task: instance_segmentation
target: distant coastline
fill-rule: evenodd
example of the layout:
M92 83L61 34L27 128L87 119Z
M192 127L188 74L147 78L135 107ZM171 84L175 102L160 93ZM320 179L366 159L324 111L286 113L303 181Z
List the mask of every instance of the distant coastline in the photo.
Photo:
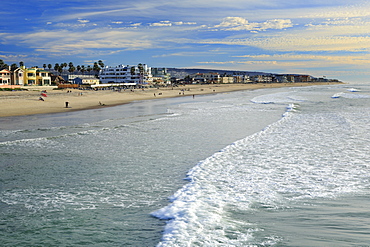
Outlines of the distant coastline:
M210 94L246 90L252 90L265 88L292 87L339 84L339 82L334 83L322 82L316 82L314 83L276 83L238 84L207 84L203 85L197 84L183 85L175 87L164 87L115 91L111 90L100 90L96 91L90 90L79 90L75 89L53 90L55 87L47 86L43 87L31 86L27 87L28 91L0 91L0 102L1 106L0 113L0 117L5 117L26 115L56 113L106 107L119 105L141 100L149 100L162 98L179 97L191 97L196 98L196 95ZM43 97L44 101L39 100L42 91L46 91L47 97ZM65 106L68 101L68 107Z

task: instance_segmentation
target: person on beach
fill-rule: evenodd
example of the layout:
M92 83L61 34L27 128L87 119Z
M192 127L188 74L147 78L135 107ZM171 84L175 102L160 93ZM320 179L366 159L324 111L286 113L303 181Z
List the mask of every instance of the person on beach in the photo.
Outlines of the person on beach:
M65 102L65 108L68 108L69 104L69 102Z
M41 97L39 97L40 102L41 101L43 101L45 100Z

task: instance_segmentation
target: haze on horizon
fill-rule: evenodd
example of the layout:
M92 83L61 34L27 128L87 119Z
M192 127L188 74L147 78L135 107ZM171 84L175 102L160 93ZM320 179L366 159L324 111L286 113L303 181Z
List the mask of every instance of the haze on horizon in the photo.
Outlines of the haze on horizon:
M296 0L286 1L266 0L262 2L254 0L204 1L184 0L167 1L159 0L154 2L146 0L128 1L106 0L79 0L73 1L23 0L19 2L6 1L7 8L0 10L0 58L8 64L24 62L26 66L39 66L64 62L89 65L96 61L101 60L107 65L146 63L150 66L159 67L196 68L271 72L272 73L293 73L308 74L318 77L336 78L346 82L367 82L370 75L369 65L370 61L370 2L362 0L345 1L341 0L318 1L314 0Z

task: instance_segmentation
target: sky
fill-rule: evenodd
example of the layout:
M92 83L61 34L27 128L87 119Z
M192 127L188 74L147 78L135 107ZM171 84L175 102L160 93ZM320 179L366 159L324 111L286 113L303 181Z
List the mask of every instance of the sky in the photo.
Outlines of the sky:
M335 78L350 83L370 83L370 1L358 0L229 0L158 0L154 1L144 0L77 0L73 1L51 0L25 0L13 1L5 0L0 11L0 59L9 64L24 62L26 67L40 66L44 64L67 63L71 62L75 65L91 65L101 59L107 66L146 64L152 67L197 68L268 72L280 74L307 74L317 77Z

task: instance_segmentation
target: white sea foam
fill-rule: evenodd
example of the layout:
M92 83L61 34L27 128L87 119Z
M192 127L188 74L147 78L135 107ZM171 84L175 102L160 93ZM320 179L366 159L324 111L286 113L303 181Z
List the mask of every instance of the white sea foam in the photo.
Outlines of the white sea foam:
M356 99L365 99L370 98L370 95L364 94L353 94L341 92L339 93L337 93L332 96L332 98L339 98Z
M283 103L296 103L308 100L304 97L296 94L293 93L295 92L279 92L281 93L268 94L255 97L252 100L251 98L251 102L259 104L264 104Z
M347 141L358 140L356 146L367 146L364 138L368 133L360 133L360 126L369 121L358 112L343 114L329 113L301 114L298 104L290 104L281 120L269 126L262 131L236 142L201 162L189 172L187 178L190 182L171 197L171 204L151 214L157 218L168 220L162 240L158 246L186 246L199 245L203 246L236 245L243 246L248 245L254 236L253 231L257 229L253 224L248 224L245 220L243 225L238 224L227 212L226 208L232 207L236 210L253 211L256 207L268 208L272 210L287 207L294 201L310 200L316 198L334 198L344 194L357 193L369 186L369 175L357 167L368 167L369 155L362 152L358 153L349 150ZM253 102L286 102L288 94L279 94L255 98ZM228 229L234 229L234 236L238 241L229 237L227 233ZM280 240L271 235L264 239L273 239L270 244L274 244Z

